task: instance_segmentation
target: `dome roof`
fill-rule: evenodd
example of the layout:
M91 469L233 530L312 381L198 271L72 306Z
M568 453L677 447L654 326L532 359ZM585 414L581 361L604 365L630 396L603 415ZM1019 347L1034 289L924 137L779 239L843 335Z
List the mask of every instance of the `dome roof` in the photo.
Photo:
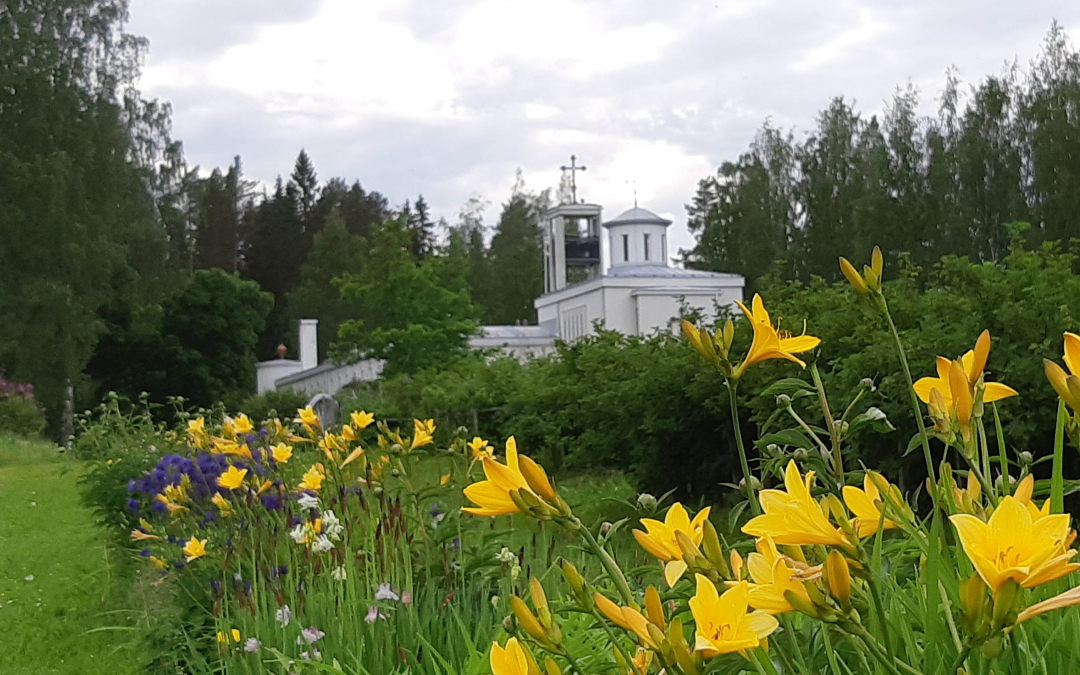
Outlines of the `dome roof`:
M647 209L635 206L613 219L602 223L606 227L614 227L618 226L643 224L668 226L672 224L672 221L661 217Z

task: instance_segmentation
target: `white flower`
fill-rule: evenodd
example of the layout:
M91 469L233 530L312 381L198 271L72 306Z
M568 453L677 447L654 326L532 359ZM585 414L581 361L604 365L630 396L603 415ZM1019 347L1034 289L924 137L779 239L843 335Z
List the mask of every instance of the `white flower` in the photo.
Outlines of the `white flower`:
M312 644L316 642L320 639L325 636L324 632L313 626L304 629L301 631L301 635L297 637L297 644Z
M321 553L327 552L333 549L334 545L325 534L320 534L312 545L312 550Z
M507 547L503 547L499 554L497 554L496 558L499 562L506 563L512 562L516 560L516 557L514 553L510 551Z
M303 542L307 539L307 534L305 525L303 523L299 523L289 532L290 536L294 541L295 543L299 544Z
M365 621L369 623L374 623L378 619L384 619L387 617L377 610L379 609L373 604L369 609L365 617Z
M30 574L25 577L24 578L25 581L30 582L34 581L34 577L35 578L33 574Z
M275 620L284 626L288 626L291 620L292 613L288 605L286 605L276 610Z
M309 651L305 651L300 653L300 658L307 661L314 660L321 660L321 653L316 649L313 648Z
M246 652L253 653L258 652L261 647L260 641L256 638L252 637L247 639L244 644L243 650Z
M344 566L338 566L332 570L331 574L332 578L336 581L342 582L347 579L347 572Z
M375 594L374 599L378 601L387 600L392 600L396 601L399 600L399 596L391 587L390 583L386 582L380 584Z
M517 580L520 575L521 571L521 566L515 563L511 569L511 580Z
M322 524L324 532L333 540L337 541L344 531L344 527L332 510L327 510L322 516Z
M302 511L312 510L318 508L318 498L312 495L305 493L298 498L298 503Z

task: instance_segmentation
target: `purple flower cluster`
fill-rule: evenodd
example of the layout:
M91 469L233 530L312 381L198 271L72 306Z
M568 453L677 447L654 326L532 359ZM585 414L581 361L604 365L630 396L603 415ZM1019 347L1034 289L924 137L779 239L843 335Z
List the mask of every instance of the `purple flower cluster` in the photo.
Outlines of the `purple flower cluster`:
M33 398L34 394L34 385L27 383L18 383L10 381L0 377L0 396L7 397L14 397Z
M127 491L133 496L128 500L128 507L133 510L139 509L140 501L135 495L141 495L150 500L152 510L164 511L165 505L154 499L164 491L166 487L180 485L185 475L190 483L189 494L193 500L208 501L219 488L216 483L217 479L229 465L225 455L217 454L200 454L193 460L174 453L161 458L156 466L139 479L133 478L129 480Z

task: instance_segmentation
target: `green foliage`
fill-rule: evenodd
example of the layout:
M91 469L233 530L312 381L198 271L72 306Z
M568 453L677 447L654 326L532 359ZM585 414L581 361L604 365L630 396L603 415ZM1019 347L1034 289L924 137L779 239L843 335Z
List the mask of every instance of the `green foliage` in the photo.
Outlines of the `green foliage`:
M947 254L966 256L974 260L998 260L1008 254L1010 235L1007 222L1030 221L1033 242L1066 241L1080 232L1079 121L1070 111L1080 104L1080 54L1055 22L1039 54L1024 72L1015 68L985 79L966 96L953 70L948 72L936 115L920 117L918 93L912 85L898 89L881 117L862 115L848 98L832 98L803 140L766 122L743 155L720 166L715 175L703 178L688 209L689 227L699 241L684 257L691 266L744 274L752 285L778 261L783 263L783 277L809 283L814 276L838 280L837 256L852 257L879 244L888 258L907 253L914 264L927 269Z
M248 393L254 388L255 346L273 301L271 295L261 292L256 284L219 269L196 271L188 285L158 305L120 309L109 316L111 329L102 339L88 369L105 391L116 391L132 399L147 391L155 401L164 402L169 396L183 396L195 405L209 406L226 398Z
M337 280L343 302L347 304L351 318L342 323L333 352L338 359L385 358L387 374L410 373L448 361L468 352L468 336L475 332L478 309L471 303L461 270L449 260L432 256L418 263L409 250L410 239L401 221L389 221L374 234L371 248L367 251L358 273L345 274Z
M252 395L242 400L236 405L226 405L228 409L242 410L257 424L275 417L289 418L295 415L297 409L305 407L311 396L288 389L282 389L264 393L260 395Z
M16 395L5 395L0 392L0 436L11 435L27 438L34 438L39 436L46 430L46 419L40 406L33 397Z

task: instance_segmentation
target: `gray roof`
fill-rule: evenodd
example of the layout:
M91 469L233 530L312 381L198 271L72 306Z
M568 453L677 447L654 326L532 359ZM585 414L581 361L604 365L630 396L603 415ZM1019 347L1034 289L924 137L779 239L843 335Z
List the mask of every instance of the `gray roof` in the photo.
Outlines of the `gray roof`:
M741 277L735 274L713 272L709 271L670 267L665 265L649 264L651 265L613 265L604 276L618 278L680 278L684 279L697 278L703 279L708 278L719 278L736 279Z
M481 327L481 333L479 337L499 339L510 339L539 338L554 337L556 334L546 326L532 325L486 325Z
M643 224L662 225L666 226L670 225L672 221L661 217L654 213L646 209L636 206L613 219L605 222L604 226L609 227L625 225Z

